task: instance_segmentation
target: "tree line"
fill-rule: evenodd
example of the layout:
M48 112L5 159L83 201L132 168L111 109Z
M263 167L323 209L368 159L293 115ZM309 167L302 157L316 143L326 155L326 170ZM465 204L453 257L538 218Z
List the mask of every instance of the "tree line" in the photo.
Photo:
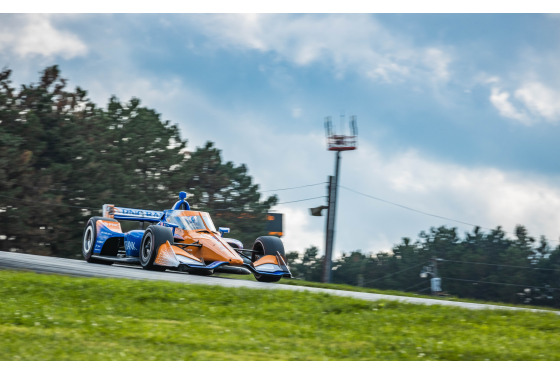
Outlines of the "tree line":
M537 240L530 236L526 228L520 225L515 228L513 237L509 238L507 234L500 226L486 233L478 227L461 237L457 229L444 226L432 228L427 232L422 231L415 242L406 237L390 251L385 251L373 254L365 254L361 251L352 251L333 261L332 282L381 289L397 290L423 294L431 294L430 279L435 276L441 277L442 289L441 295L445 295L482 300L560 307L560 245L551 246L543 235ZM310 247L302 254L293 251L288 254L292 271L296 277L311 281L321 281L323 257L319 257L317 247ZM419 277L422 272L427 278Z
M11 70L5 68L0 74L0 250L79 258L83 228L91 215L100 215L102 204L108 203L131 208L160 210L169 209L178 198L178 191L186 191L191 208L210 212L219 226L228 226L238 238L249 245L256 237L265 233L266 211L278 201L275 195L264 197L259 192L259 186L253 182L245 165L237 166L222 159L221 152L211 141L191 152L186 151L187 140L182 138L177 125L162 120L158 112L143 106L137 97L123 103L115 97L110 98L106 108L99 107L87 97L87 92L79 87L71 91L57 66L51 66L41 72L39 82L15 88L10 80Z

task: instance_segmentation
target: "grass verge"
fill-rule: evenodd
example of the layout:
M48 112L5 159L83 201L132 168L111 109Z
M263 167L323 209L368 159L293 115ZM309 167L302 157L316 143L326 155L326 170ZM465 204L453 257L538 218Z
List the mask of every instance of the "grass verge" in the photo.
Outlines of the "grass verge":
M259 290L188 285L165 282L72 277L3 270L0 276L0 360L203 360L208 361L231 360L386 360L560 360L560 316L548 313L501 311L477 311L439 306L425 306L382 301L372 302L306 292Z

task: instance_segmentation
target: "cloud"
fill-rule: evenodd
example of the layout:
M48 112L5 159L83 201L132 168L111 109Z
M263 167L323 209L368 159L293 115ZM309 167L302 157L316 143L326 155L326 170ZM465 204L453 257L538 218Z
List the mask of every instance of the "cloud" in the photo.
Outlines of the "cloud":
M171 103L178 102L185 97L191 98L196 96L186 90L179 78L174 78L155 80L144 77L140 77L132 72L126 72L115 74L119 79L104 81L100 81L93 77L81 84L88 88L89 95L93 101L99 104L105 104L108 100L110 96L115 95L122 102L128 102L132 97L141 98L141 105L156 109L160 112L165 109ZM106 78L112 76L107 73Z
M0 24L0 48L6 50L12 50L19 58L26 58L35 56L50 57L55 57L59 56L68 59L85 55L88 50L87 46L77 37L73 34L69 32L56 29L52 21L53 17L47 14L21 14L11 16L3 15Z
M386 28L369 15L330 15L220 15L192 18L191 21L197 23L202 31L212 40L212 45L217 45L222 48L238 48L258 51L262 53L272 53L275 57L299 66L308 66L312 64L326 64L339 78L349 71L358 73L372 79L391 83L414 79L429 79L440 82L445 82L450 78L449 67L452 59L448 52L440 48L432 46L424 48L415 46L397 33Z
M526 125L531 125L539 121L556 122L560 121L560 91L555 90L545 85L538 81L530 81L523 83L511 94L500 86L500 78L493 77L486 80L486 83L491 85L491 90L489 100L493 106L497 109L500 115L506 118L512 119Z
M276 212L282 213L284 218L283 223L284 237L282 238L286 251L290 252L294 251L302 253L308 248L314 245L320 248L324 248L324 235L323 231L312 224L311 219L316 217L310 216L308 210L295 208L285 206L274 210Z
M492 87L490 97L489 99L493 106L497 109L501 116L508 118L513 119L520 122L524 124L529 124L531 123L530 119L527 114L519 110L511 103L510 99L510 95L508 92L504 91L497 87Z
M515 97L521 101L531 112L533 115L541 117L548 121L553 122L560 120L560 92L552 89L539 82L527 82L515 91Z
M555 178L509 172L487 167L468 167L429 158L414 149L388 156L379 153L373 145L361 141L360 149L352 163L346 164L345 180L341 184L363 193L402 205L401 207L344 191L345 198L361 216L370 218L367 223L354 222L352 233L366 231L380 240L378 251L389 237L395 245L401 236L414 235L433 226L445 225L460 228L460 232L473 230L471 224L491 229L501 225L506 232L513 232L514 227L519 224L526 226L532 236L546 235L548 239L557 240L559 235L558 224L560 220L560 194L559 181ZM338 233L346 236L345 241L351 239L350 234ZM416 227L417 231L410 233L404 232ZM365 171L363 165L374 165ZM417 210L404 209L402 206Z
M291 112L292 116L292 117L296 119L301 117L303 112L302 108L298 107L294 108L293 108Z
M450 55L446 53L440 49L431 47L425 50L422 56L424 66L427 66L432 72L434 77L439 81L445 81L449 80L450 76L449 66L452 61Z

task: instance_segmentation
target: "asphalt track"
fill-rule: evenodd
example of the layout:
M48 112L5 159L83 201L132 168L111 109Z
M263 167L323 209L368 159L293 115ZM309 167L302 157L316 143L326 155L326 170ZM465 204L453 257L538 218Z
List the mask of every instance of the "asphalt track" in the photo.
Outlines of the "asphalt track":
M409 297L326 289L270 283L262 283L254 281L225 278L219 276L199 276L170 271L158 272L145 270L138 266L92 264L82 260L78 260L0 251L0 269L15 269L26 270L41 273L50 273L77 276L90 277L123 278L130 279L167 281L188 284L196 284L229 287L242 287L267 290L282 290L316 292L371 301L387 300L426 305L441 305L473 309L495 309L540 312L550 312L543 310L461 302L438 299L415 298ZM560 315L560 311L551 311L554 313Z

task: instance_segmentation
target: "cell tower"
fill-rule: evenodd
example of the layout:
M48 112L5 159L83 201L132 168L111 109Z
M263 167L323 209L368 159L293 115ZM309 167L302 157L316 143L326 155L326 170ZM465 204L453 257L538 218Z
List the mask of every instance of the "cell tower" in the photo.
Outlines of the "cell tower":
M329 176L328 181L328 197L327 206L322 206L311 209L311 214L317 216L321 216L322 209L327 209L327 217L325 239L325 258L323 266L322 282L327 283L331 282L332 257L334 238L336 210L336 205L339 177L341 152L355 150L357 147L357 119L355 115L351 116L347 126L342 114L339 129L333 128L331 116L325 118L325 128L327 140L327 147L329 151L336 151L335 166L335 176Z

